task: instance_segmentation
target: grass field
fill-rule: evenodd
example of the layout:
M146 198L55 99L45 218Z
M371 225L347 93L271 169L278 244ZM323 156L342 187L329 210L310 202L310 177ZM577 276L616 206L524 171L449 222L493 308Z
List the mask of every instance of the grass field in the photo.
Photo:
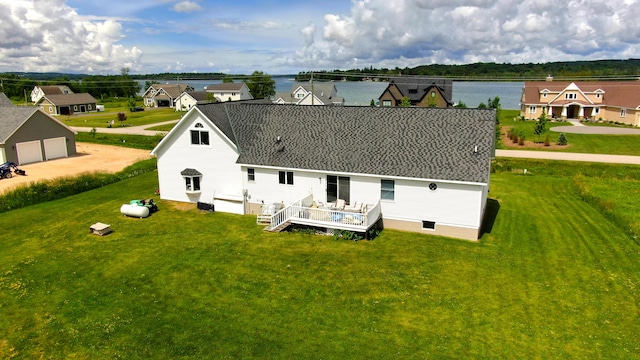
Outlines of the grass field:
M569 142L567 147L563 149L553 151L562 151L580 153L592 153L622 155L640 155L640 135L598 135L576 134L566 134ZM516 110L502 110L500 124L504 127L509 127L514 129L520 133L524 134L527 140L538 141L538 137L534 133L535 121L519 121L514 119L520 112ZM539 139L543 141L548 134L551 143L555 143L560 133L549 131ZM549 127L562 126L566 126L571 125L567 122L548 122ZM548 151L548 148L536 148L524 146L517 149ZM509 149L504 144L499 147L503 149Z
M145 220L120 216L118 207L131 199L151 197L158 184L154 172L72 197L5 213L0 219L0 314L0 358L250 358L286 359L489 358L583 358L634 359L640 355L640 246L627 229L636 217L632 206L640 201L639 167L505 160L499 160L492 175L491 208L498 213L494 224L478 243L386 230L376 240L355 242L298 233L264 233L252 217L182 210L167 202L159 201L160 211ZM102 238L88 233L88 226L98 221L111 224L115 232ZM531 175L521 175L524 167L531 169Z

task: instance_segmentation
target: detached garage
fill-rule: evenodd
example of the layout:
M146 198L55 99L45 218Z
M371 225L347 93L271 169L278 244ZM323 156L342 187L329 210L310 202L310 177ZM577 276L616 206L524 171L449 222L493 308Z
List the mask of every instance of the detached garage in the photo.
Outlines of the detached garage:
M25 164L67 157L76 154L75 137L75 132L59 121L34 107L1 107L0 112L0 154L4 158L0 160L14 162L18 164Z

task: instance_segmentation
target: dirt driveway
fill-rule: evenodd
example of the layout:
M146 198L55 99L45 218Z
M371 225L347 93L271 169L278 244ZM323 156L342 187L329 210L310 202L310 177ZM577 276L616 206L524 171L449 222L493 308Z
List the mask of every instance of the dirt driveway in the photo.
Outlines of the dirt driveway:
M106 172L117 172L134 163L146 159L151 158L149 150L141 150L114 146L93 144L89 143L76 143L77 155L71 157L24 165L18 167L26 171L26 176L22 176L14 174L12 178L8 179L0 179L0 194L1 194L19 185L44 179L49 179L76 175L85 172L103 171Z

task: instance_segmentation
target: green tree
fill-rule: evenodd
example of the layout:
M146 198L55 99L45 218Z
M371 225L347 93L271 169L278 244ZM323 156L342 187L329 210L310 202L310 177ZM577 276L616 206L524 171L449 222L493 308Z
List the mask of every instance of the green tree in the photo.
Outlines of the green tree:
M538 142L540 142L540 137L547 132L547 120L546 116L543 112L534 126L534 134L536 134L538 138Z
M404 97L403 97L399 106L402 107L409 107L411 106L411 102L410 99L406 96Z
M271 76L264 73L260 71L254 71L250 77L245 81L245 83L249 89L253 97L256 99L268 98L275 95L275 80L273 80Z
M234 82L232 77L228 75L226 76L224 76L222 80L223 83L232 83Z
M373 107L375 106L375 102L374 99L371 99L370 106Z
M127 107L130 113L134 112L136 106L136 102L134 98L132 96L128 96L130 97L127 100Z
M210 103L214 103L218 101L217 100L213 92L207 92L206 97L206 102Z
M459 100L454 106L454 107L459 108L467 108L467 106L463 101Z
M557 143L557 145L559 145L563 146L568 144L568 140L565 134L563 133L561 133L558 138Z

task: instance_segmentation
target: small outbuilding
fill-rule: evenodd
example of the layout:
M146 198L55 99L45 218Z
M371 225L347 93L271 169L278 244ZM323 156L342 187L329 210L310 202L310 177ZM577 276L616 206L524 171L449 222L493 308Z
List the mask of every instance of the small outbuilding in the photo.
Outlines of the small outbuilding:
M9 161L20 165L76 155L75 132L64 124L35 107L8 107L1 108L0 115L0 164Z

